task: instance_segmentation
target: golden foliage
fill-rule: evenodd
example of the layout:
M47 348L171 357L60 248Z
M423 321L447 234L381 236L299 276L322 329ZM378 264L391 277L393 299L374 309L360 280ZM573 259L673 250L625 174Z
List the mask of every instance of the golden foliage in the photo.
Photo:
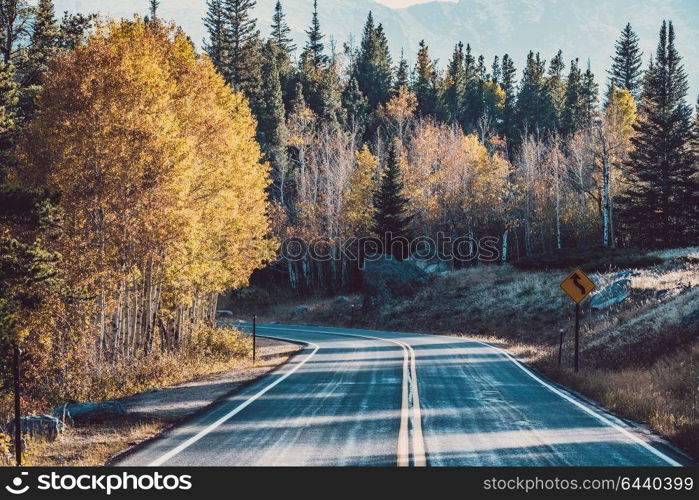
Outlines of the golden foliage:
M405 87L401 87L398 91L379 111L380 117L381 115L399 139L403 140L406 129L413 118L417 109L418 104L416 95Z
M355 152L356 166L349 176L345 194L345 201L344 214L350 234L360 237L370 234L373 224L373 196L377 186L377 178L376 174L379 163L378 159L365 144L361 150Z
M416 216L415 220L428 235L438 230L474 230L476 225L484 226L493 222L497 215L501 216L504 209L503 199L507 186L508 162L497 154L490 154L487 149L474 134L466 136L457 128L428 121L417 124L407 147L407 161L405 167L405 184L406 194L411 202L411 210Z
M627 140L631 138L634 134L633 125L635 123L637 115L637 108L636 103L631 93L626 88L615 89L610 97L609 102L605 111L605 117L607 121L612 123L619 128L622 135Z
M20 149L23 180L46 185L62 193L61 204L67 214L67 238L63 251L74 285L89 285L101 278L112 285L123 279L142 276L148 261L160 268L164 291L174 305L196 290L206 293L244 285L252 271L271 255L272 245L265 239L268 229L264 191L268 183L267 166L260 163L260 149L254 138L256 125L241 93L232 93L206 58L198 58L183 34L163 25L112 21L98 27L85 45L60 57L54 63L39 100L40 115L31 125Z
M41 313L33 314L22 327L32 332L23 346L29 354L25 369L29 409L70 399L108 397L171 378L186 357L191 365L235 358L246 353L230 336L203 333L212 326L217 294L221 291L246 285L251 272L273 256L275 243L268 238L269 226L265 188L269 185L268 170L254 136L256 125L244 96L227 86L208 58L199 57L180 29L155 22L111 21L98 25L85 44L54 58L37 102L38 112L17 147L18 166L9 177L14 183L58 191L64 216L64 237L49 248L62 254L61 271L66 287Z

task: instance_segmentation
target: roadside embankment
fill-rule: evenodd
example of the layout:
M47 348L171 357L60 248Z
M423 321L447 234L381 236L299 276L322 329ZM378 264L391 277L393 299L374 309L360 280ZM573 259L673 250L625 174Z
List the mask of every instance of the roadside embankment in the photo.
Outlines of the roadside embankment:
M26 461L28 465L42 466L71 465L87 466L102 465L116 455L158 434L168 427L183 420L223 397L238 390L284 363L300 349L299 345L258 337L257 346L258 361L254 366L250 360L239 360L229 369L183 382L117 399L126 410L126 417L85 425L69 426L55 441L33 440L29 443Z

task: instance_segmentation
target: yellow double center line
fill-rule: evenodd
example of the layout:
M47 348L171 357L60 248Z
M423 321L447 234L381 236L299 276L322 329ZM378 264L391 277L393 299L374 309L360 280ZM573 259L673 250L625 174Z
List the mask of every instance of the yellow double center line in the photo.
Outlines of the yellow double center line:
M416 356L414 350L409 344L396 339L349 333L327 331L277 327L258 324L258 328L276 331L287 331L303 333L312 333L361 338L383 341L400 346L404 353L403 364L401 414L397 450L397 466L410 466L411 451L414 466L426 466L426 459L421 420L421 412L416 367ZM412 420L410 412L412 408Z

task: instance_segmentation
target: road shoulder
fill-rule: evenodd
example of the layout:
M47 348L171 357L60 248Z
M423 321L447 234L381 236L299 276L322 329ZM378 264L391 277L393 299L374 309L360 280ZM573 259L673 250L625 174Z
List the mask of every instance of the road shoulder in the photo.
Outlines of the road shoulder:
M235 393L281 366L302 349L302 345L277 340L258 338L258 362L254 365L237 366L230 370L160 389L148 391L117 400L127 408L127 416L123 420L70 428L56 441L36 443L35 450L30 458L32 465L51 466L55 465L66 466L73 465L88 466L111 465L145 443L154 439L164 432L216 403L221 399Z

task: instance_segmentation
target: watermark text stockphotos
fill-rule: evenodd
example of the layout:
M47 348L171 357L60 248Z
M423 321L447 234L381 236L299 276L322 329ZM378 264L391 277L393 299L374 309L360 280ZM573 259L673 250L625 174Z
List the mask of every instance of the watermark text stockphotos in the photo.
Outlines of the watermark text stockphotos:
M456 261L465 263L477 260L481 262L495 262L500 259L499 238L494 236L487 236L476 238L468 236L454 237L439 233L436 238L425 236L410 239L386 233L383 238L373 236L348 238L340 241L325 237L316 237L309 240L293 237L282 241L280 254L283 259L293 262L308 260L319 262L326 262L344 260L358 262L362 266L364 262L381 260L387 254L397 255L427 262L443 261L441 262Z
M116 491L141 491L158 490L163 491L188 490L192 488L192 475L181 474L164 474L157 472L146 474L133 474L128 472L105 474L77 474L52 472L37 476L36 489L44 491L71 491L80 490L85 491L104 492L109 495ZM7 491L16 495L20 495L34 488L27 484L23 484L22 477L17 477L12 483L6 487Z

